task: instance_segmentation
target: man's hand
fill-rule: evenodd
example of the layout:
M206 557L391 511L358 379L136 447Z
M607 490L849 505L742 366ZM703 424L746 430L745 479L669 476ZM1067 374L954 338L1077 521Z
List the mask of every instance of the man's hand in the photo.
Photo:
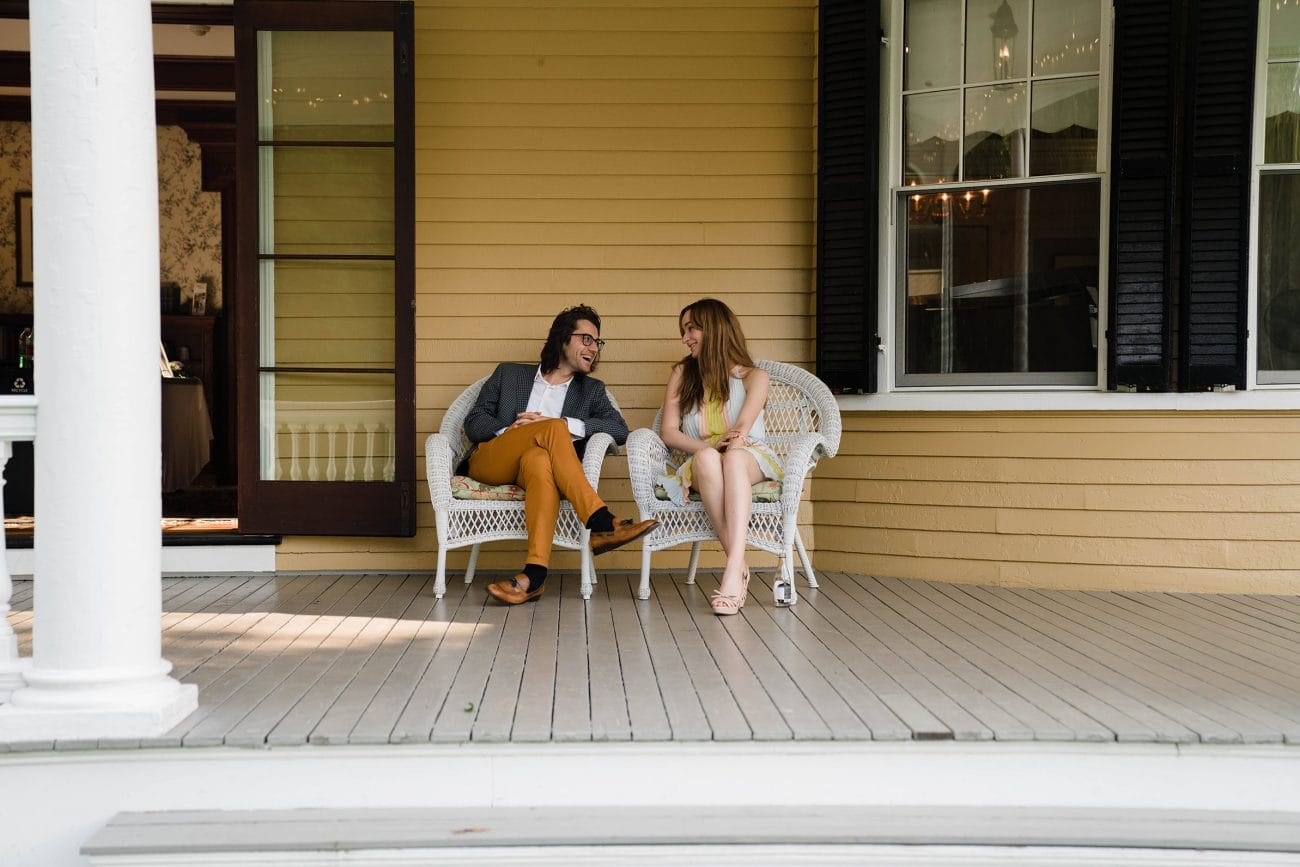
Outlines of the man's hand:
M543 420L546 417L537 412L525 412L518 413L516 419L508 429L513 429L528 424Z

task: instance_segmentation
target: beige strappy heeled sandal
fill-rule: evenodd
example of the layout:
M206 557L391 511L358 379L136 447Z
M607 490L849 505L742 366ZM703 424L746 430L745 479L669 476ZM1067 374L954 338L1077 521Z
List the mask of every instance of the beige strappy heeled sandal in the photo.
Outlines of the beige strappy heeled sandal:
M750 573L747 566L742 577L743 586L741 594L726 594L716 591L712 594L711 606L714 613L719 616L728 616L737 614L744 605L748 595L748 589L750 578Z

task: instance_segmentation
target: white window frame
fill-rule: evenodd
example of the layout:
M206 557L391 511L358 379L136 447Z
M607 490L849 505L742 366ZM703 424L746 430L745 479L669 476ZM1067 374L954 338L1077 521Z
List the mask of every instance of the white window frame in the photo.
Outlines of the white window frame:
M986 188L1034 186L1051 186L1076 180L1097 179L1100 186L1097 349L1094 382L1068 384L1043 384L1043 373L969 375L970 385L958 381L901 385L903 334L898 324L902 242L901 227L897 225L897 204L901 190L923 193L941 191L955 184L932 184L908 186L903 183L902 129L903 125L904 0L887 0L887 9L882 3L882 25L888 35L886 50L882 52L887 68L882 75L882 117L889 121L881 124L882 140L880 243L882 265L889 265L879 273L880 321L883 350L878 373L882 391L896 392L973 391L997 391L1072 392L1104 390L1106 381L1110 189L1110 133L1111 75L1114 13L1112 5L1103 3L1098 76L1098 172L1069 175L1033 176L974 182ZM998 382L1022 377L1020 382ZM1032 29L1032 20L1023 26Z
M1273 164L1266 164L1264 160L1269 30L1271 0L1260 0L1256 42L1257 52L1256 58L1252 134L1252 164L1249 215L1248 292L1247 380L1249 388L1263 390L1296 390L1300 385L1300 372L1293 373L1289 379L1280 379L1286 372L1279 372L1278 378L1270 382L1270 372L1260 373L1258 354L1258 336L1261 330L1259 319L1259 245L1261 240L1259 222L1261 177L1266 174L1283 174L1300 173L1300 162Z
M882 29L886 44L882 46L878 177L883 178L877 211L879 231L878 304L881 344L877 357L878 393L869 395L841 395L836 398L842 411L903 412L1037 412L1264 411L1300 409L1300 388L1288 385L1258 386L1255 377L1254 326L1248 341L1249 386L1247 391L1181 392L1117 392L1107 390L1107 328L1109 276L1103 277L1100 297L1098 381L1096 386L947 386L899 387L894 374L897 245L895 241L894 203L901 172L902 0L880 0ZM1109 101L1104 112L1105 142L1099 141L1109 160L1114 29L1114 2L1103 7L1104 56L1100 67L1102 98ZM1252 204L1251 218L1250 321L1254 322L1255 287L1254 238L1256 214ZM1109 267L1109 183L1104 183L1102 238L1107 245L1102 265Z

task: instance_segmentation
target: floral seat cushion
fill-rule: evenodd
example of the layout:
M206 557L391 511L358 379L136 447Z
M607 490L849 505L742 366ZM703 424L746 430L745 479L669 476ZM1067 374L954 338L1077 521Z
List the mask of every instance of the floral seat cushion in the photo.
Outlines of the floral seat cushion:
M780 499L782 488L782 482L774 480L764 480L752 486L753 502L766 503L776 502ZM669 502L670 497L663 485L656 485L654 490L656 499ZM689 500L697 502L701 499L697 490L690 490Z
M451 487L453 498L463 500L523 501L525 497L525 492L523 488L515 484L490 485L462 475L453 475L451 479Z

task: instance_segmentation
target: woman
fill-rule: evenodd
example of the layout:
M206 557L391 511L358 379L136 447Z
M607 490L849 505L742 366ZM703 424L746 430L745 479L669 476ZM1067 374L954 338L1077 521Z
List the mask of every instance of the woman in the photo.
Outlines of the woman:
M681 339L690 353L674 366L667 389L660 432L666 446L689 457L674 471L660 480L674 502L684 504L693 488L697 491L728 559L718 588L711 605L716 615L735 615L744 604L750 573L745 561L746 538L752 507L752 485L764 479L781 479L782 472L778 458L764 442L763 409L769 386L769 376L752 362L738 318L724 303L706 297L682 309L679 320Z

